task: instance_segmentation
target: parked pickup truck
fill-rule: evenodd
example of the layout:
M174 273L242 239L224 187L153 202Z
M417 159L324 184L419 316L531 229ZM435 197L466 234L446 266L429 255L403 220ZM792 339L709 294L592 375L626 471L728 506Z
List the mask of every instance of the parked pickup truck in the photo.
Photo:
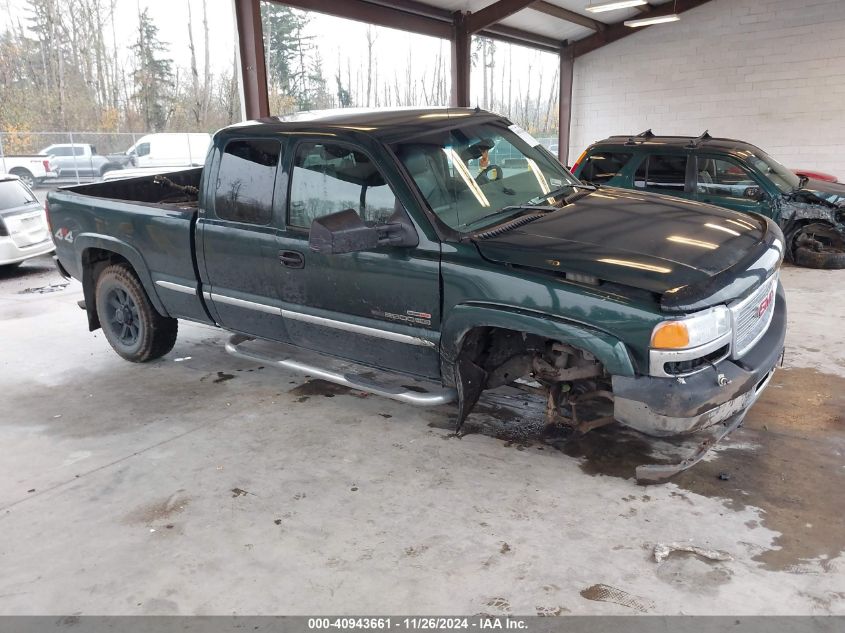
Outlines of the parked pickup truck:
M787 309L778 274L784 251L783 235L771 220L664 196L609 188L597 190L578 181L529 135L500 116L469 108L389 111L335 111L292 120L268 119L231 126L216 133L206 166L170 174L65 188L48 194L48 207L61 272L82 281L89 329L101 328L116 353L133 362L149 361L170 352L176 340L178 319L214 324L236 333L226 348L232 353L269 362L254 349L266 339L325 354L325 367L292 358L275 359L278 365L410 403L430 405L456 401L458 431L483 390L516 383L547 394L549 423L584 430L616 421L650 435L667 436L710 430L704 448L737 426L766 385L783 351ZM357 374L330 371L329 356L435 383L428 391L389 386ZM705 448L680 464L640 467L638 477L657 481L699 460ZM480 169L482 156L522 154L507 168L491 163Z
M43 149L40 153L50 155L60 178L94 178L103 176L110 171L122 169L126 165L130 163L131 158L124 154L111 155L107 156L99 155L95 146L83 143L53 144Z
M17 176L26 186L30 188L47 180L57 178L57 173L49 155L40 154L34 155L15 155L5 156L0 153L0 175L7 174Z

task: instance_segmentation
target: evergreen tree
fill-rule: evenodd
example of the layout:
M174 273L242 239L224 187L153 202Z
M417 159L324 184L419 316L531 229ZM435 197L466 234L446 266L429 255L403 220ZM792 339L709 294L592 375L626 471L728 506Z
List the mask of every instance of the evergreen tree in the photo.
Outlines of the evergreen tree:
M138 39L131 47L136 60L136 68L132 75L135 86L133 97L137 103L147 129L154 132L165 130L173 106L173 85L172 60L159 55L167 50L167 45L158 38L158 29L148 14L148 9L139 14Z

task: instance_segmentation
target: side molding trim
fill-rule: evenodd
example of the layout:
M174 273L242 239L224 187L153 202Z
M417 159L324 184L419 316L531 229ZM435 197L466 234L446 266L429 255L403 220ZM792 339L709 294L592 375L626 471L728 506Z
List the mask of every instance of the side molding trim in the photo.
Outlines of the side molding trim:
M280 316L285 319L336 329L352 333L416 346L436 348L436 343L424 338L342 321L317 316L241 299L215 293L203 292L205 298L220 303L257 311Z

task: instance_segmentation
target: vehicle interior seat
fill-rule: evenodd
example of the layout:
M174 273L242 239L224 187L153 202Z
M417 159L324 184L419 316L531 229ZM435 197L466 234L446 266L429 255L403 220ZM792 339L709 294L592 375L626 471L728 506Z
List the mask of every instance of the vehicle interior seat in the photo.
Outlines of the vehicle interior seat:
M698 165L699 169L697 181L698 181L698 188L700 192L708 193L711 188L705 185L712 185L714 182L713 174L711 174L711 171L715 172L715 167L713 159L699 159Z
M421 145L409 145L402 148L401 158L423 196L427 199L432 208L436 210L453 202L446 194L449 190L442 167L435 158L440 149L435 146L431 148Z

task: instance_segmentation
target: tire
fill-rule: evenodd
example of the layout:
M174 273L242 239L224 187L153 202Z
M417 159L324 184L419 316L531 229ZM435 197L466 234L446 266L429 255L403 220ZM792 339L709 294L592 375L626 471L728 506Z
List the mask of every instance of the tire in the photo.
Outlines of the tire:
M800 266L817 269L845 269L845 252L825 250L816 250L805 247L797 247L795 251L794 259L796 264Z
M134 362L145 362L157 359L171 351L176 341L179 322L175 318L164 317L159 314L151 303L142 285L130 267L125 264L115 264L104 269L97 280L95 294L97 315L106 338L116 353L125 359Z
M27 187L32 188L35 186L35 179L33 175L29 170L22 168L13 168L9 173L18 177Z
M793 257L794 263L800 266L817 269L845 269L845 243L837 231L830 225L817 223L803 226L800 230L796 231L792 240L793 248Z
M100 169L99 174L101 178L108 172L117 170L121 168L120 166L113 164L106 164Z

